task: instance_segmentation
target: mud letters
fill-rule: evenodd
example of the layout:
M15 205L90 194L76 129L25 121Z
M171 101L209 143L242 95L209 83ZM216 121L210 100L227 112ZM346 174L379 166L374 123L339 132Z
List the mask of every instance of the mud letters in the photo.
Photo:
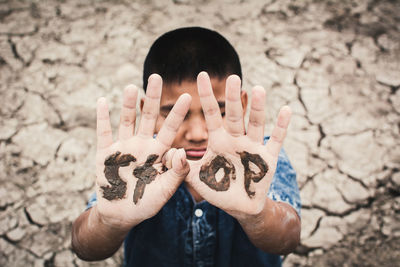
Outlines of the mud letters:
M217 155L211 162L202 166L199 174L200 180L206 184L212 189L216 191L227 191L230 186L230 179L236 179L236 171L234 165L229 161L221 155ZM242 152L237 152L239 155L244 168L244 186L247 194L251 199L256 193L250 190L250 185L252 181L258 183L265 176L268 171L268 166L261 156L257 154L252 154L244 151ZM217 183L215 175L221 167L224 171L224 175L222 179ZM249 163L252 162L259 170L258 174L251 170Z
M244 151L242 152L236 152L240 155L241 161L244 167L244 181L245 189L247 193L250 198L254 196L255 192L250 191L250 185L251 181L258 183L265 175L268 171L268 167L267 163L263 160L261 156L257 154L252 154ZM250 169L249 162L253 163L258 167L260 171L256 173Z
M103 197L108 200L122 199L125 195L127 188L127 183L120 178L119 173L119 168L129 166L130 162L135 162L136 158L129 154L121 154L121 152L117 151L106 159L104 163L105 166L104 171L105 176L110 185L100 187L103 189ZM138 179L136 185L134 192L133 198L133 202L137 205L138 200L143 197L144 191L146 184L150 184L154 180L158 173L158 171L152 166L157 159L158 155L152 154L147 157L145 164L138 166L133 170L133 175Z
M133 172L133 175L137 178L138 178L134 192L133 199L134 203L137 204L138 200L142 198L144 193L144 191L146 184L150 184L156 177L158 173L158 171L152 166L159 156L155 154L150 154L147 158L145 163L141 166L136 167Z
M128 166L131 162L135 162L136 158L129 154L121 154L121 152L117 151L106 159L104 163L105 166L104 171L105 176L107 180L111 186L101 186L101 189L103 189L103 197L108 200L121 199L123 198L126 192L127 187L126 185L127 183L120 178L119 173L119 168Z
M203 165L200 170L199 176L201 181L207 184L208 186L216 191L225 191L229 189L230 183L230 178L234 179L236 178L235 171L233 164L223 157L218 155L207 165ZM217 183L215 176L219 169L223 168L224 172L223 178Z

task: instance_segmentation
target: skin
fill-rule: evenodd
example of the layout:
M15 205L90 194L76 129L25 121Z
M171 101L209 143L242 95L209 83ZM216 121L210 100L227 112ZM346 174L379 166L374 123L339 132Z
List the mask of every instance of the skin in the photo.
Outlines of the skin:
M247 94L240 90L240 79L234 75L224 79L211 79L203 71L197 78L197 82L185 81L179 84L164 85L162 97L159 77L150 77L145 101L142 101L143 112L137 135L133 135L135 107L137 92L129 87L125 90L118 141L113 144L107 106L103 98L98 101L97 127L98 139L97 166L97 195L100 196L100 186L107 186L107 181L104 176L104 161L107 156L118 151L125 153L131 150L138 161L124 168L125 172L120 174L127 182L127 197L117 201L110 201L99 197L98 204L78 217L73 226L72 237L72 247L79 257L88 260L99 260L112 256L120 246L129 230L142 221L155 215L175 192L180 183L184 182L196 201L206 200L213 205L223 210L238 220L252 243L259 248L267 252L279 254L288 254L298 245L300 236L300 220L293 208L287 204L270 200L267 193L275 171L279 152L285 137L291 114L289 107L283 107L279 113L277 123L267 144L263 144L265 114L264 110L265 92L262 87L255 87L252 92L253 98L250 111L250 120L246 133L243 118L247 101ZM151 184L146 185L143 197L136 205L132 202L134 178L129 177L135 167L143 164L150 154L163 155L161 161L169 170L158 175ZM206 166L218 155L226 159L234 165L236 179L231 179L229 187L226 191L216 191L200 180L199 175L202 166ZM254 194L251 199L245 189L244 167L239 153L244 151L257 155L268 165L268 172L257 182L250 183L249 187ZM158 138L151 139L155 129ZM200 158L198 151L204 151Z
M183 148L187 151L193 149L206 149L205 154L200 158L188 157L190 165L190 172L185 181L187 188L197 202L204 200L223 210L237 219L254 245L267 252L278 254L287 254L293 251L300 241L300 235L301 223L296 211L288 204L273 201L267 197L268 190L275 172L278 156L284 140L291 115L290 108L286 106L280 110L277 121L267 144L263 145L265 118L265 91L263 87L257 86L252 89L252 102L250 108L249 124L245 133L244 118L248 99L246 92L242 91L240 78L235 75L230 76L225 79L209 78L208 73L201 72L197 78L197 82L185 81L180 84L166 85L161 100L161 111L157 119L156 132L162 125L170 107L183 92L192 95L192 101L189 111L177 133L172 146L178 148ZM215 191L199 179L199 173L202 167L207 165L218 155L222 156L234 164L236 171L236 180L230 180L229 190L224 191ZM249 191L254 192L254 196L250 198L245 188L245 177L238 175L246 173L239 153L244 151L257 155L268 165L268 171L260 181L249 185Z
M184 81L179 84L168 84L164 85L160 107L160 112L157 119L156 128L156 133L160 130L166 118L174 104L181 94L186 93L192 95L192 101L189 110L177 132L174 140L172 144L172 148L182 148L186 151L191 150L206 150L208 142L209 134L205 121L204 112L201 103L196 82L190 81ZM218 105L221 116L225 116L225 89L226 79L211 78L210 81L212 85L214 95ZM186 183L186 187L196 201L197 203L205 199L194 189L193 189L190 183ZM240 93L241 102L240 112L244 115L248 100L248 95L244 91ZM193 157L187 154L187 159L190 161L196 161L200 160L200 157ZM140 105L143 106L144 102L143 100Z
M112 256L119 248L130 229L145 220L154 216L170 198L188 174L189 168L184 151L176 149L169 151L176 132L181 124L190 106L191 96L186 93L180 96L171 112L171 116L167 117L163 126L159 131L157 138L153 138L156 119L158 115L162 84L162 79L158 74L150 77L141 117L136 135L134 134L136 114L136 106L138 90L135 86L125 87L117 141L113 140L107 103L104 98L100 98L97 103L97 142L96 165L96 191L98 198L97 205L81 214L73 224L72 235L72 248L81 259L88 260L101 260ZM116 200L109 200L103 197L103 187L111 186L104 174L105 160L117 152L124 154L130 154L137 159L125 167L119 169L119 175L126 183L126 191L124 198ZM138 177L146 183L145 188L136 194L139 202L134 203L134 198L136 182L141 180L134 176L134 169ZM150 155L165 155L164 158L157 156L156 161L149 164L158 170L155 178L152 169L147 166L143 169L139 168L146 165ZM168 171L162 172L162 161L171 163Z

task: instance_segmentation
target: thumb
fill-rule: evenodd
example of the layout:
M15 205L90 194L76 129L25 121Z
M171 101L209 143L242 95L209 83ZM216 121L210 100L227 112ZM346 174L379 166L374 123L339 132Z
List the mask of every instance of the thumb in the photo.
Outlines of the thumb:
M172 157L172 167L171 171L172 171L176 174L174 175L178 177L182 180L186 177L190 170L190 168L186 158L186 154L184 149L182 148L178 150L177 150Z
M187 161L186 156L184 149L180 149L170 152L172 153L167 153L167 157L166 162L171 164L171 168L163 174L161 176L160 182L162 183L162 187L165 194L168 199L174 194L176 190L182 182L186 177L190 170L190 167Z

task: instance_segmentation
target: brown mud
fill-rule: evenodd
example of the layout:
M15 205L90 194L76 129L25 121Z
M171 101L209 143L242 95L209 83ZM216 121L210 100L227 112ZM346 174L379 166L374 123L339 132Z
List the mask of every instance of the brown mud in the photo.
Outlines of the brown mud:
M101 189L103 189L103 197L108 200L122 199L126 192L127 186L125 181L123 181L119 175L119 168L128 166L131 162L135 162L136 158L129 154L122 154L118 151L111 155L105 160L104 165L105 163L104 173L107 180L112 186L101 186Z
M251 191L250 188L251 181L258 183L265 176L268 171L268 167L267 163L263 160L261 156L257 154L252 154L245 151L241 152L236 152L240 155L241 161L244 167L244 179L245 189L247 193L250 198L254 196L255 192ZM249 164L250 162L254 163L259 169L260 171L257 173L251 170Z
M137 204L138 200L142 198L144 193L144 190L146 185L151 183L156 177L158 173L158 171L152 166L159 156L155 154L152 154L147 157L146 161L143 165L139 166L134 169L133 174L136 178L138 178L134 192L133 199L134 203Z
M229 161L225 158L219 155L217 155L209 164L205 164L201 167L199 175L201 181L208 185L212 189L216 191L225 191L229 189L230 183L230 178L234 179L236 178L235 169L234 165ZM224 171L224 175L222 179L218 182L216 180L215 174L222 168Z

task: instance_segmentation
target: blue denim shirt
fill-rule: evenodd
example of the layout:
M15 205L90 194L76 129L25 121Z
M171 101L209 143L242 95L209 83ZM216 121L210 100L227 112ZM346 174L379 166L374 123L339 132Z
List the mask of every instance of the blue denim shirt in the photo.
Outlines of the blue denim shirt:
M252 244L236 219L206 201L196 203L186 188L182 183L176 192L157 215L144 221L132 229L127 236L124 245L125 251L124 266L131 266L216 266L220 267L249 266L281 266L281 256L263 252ZM269 190L268 196L274 200L288 203L296 210L299 215L301 206L298 186L296 179L296 174L283 150L280 153L275 174ZM87 209L91 207L96 203L96 197L94 193L89 201ZM264 142L269 139L265 137Z

